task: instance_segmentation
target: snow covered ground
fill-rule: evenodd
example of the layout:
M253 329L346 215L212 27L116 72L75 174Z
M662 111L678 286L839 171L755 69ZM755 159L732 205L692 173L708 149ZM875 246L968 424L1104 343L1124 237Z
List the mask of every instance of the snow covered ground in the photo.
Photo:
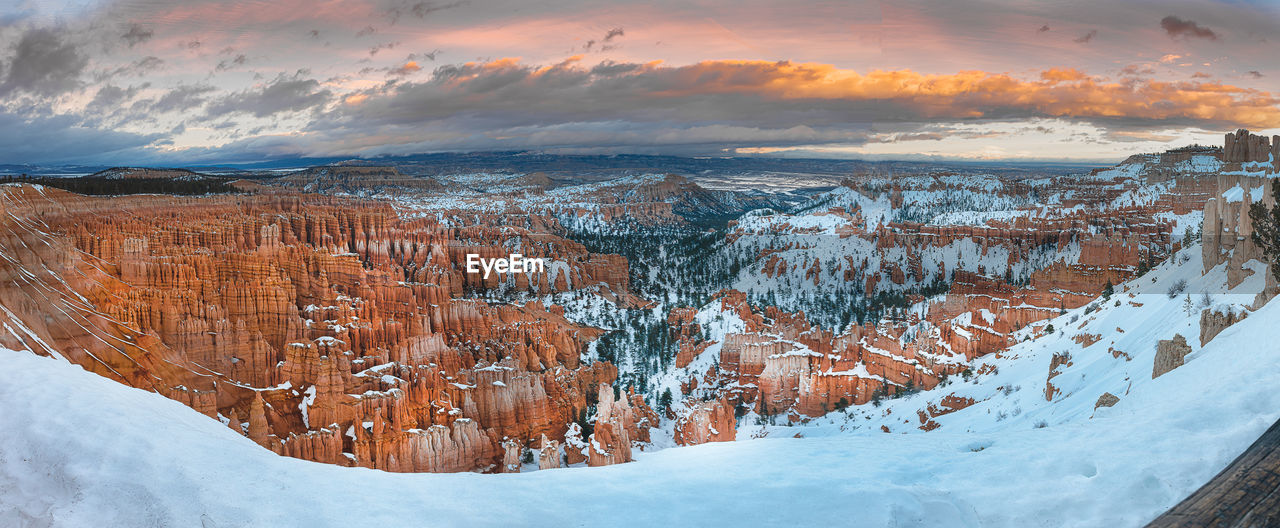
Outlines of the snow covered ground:
M999 370L875 407L865 406L793 427L742 424L737 442L638 453L636 462L612 467L560 469L510 475L448 474L396 474L318 464L275 455L179 403L98 377L66 362L11 350L0 354L0 526L656 526L1140 526L1209 480L1280 416L1280 349L1280 303L1270 303L1200 348L1197 310L1184 311L1185 297L1167 298L1166 286L1185 279L1196 303L1208 291L1215 306L1247 304L1259 287L1260 273L1229 293L1221 266L1201 277L1198 259L1175 259L1118 290L1112 301L1069 312L1052 321L1058 331L986 360ZM1181 333L1193 347L1186 364L1154 380L1149 378L1157 340ZM914 410L951 392L981 400L969 408L939 418L940 430L920 432ZM1062 392L1047 402L1043 388L1052 354L1066 352L1073 358L1052 381ZM1103 391L1120 396L1119 404L1095 412L1092 405ZM1071 339L1080 332L1103 335L1086 348ZM1133 359L1113 356L1111 348L1124 351ZM768 433L764 439L751 439L756 429Z

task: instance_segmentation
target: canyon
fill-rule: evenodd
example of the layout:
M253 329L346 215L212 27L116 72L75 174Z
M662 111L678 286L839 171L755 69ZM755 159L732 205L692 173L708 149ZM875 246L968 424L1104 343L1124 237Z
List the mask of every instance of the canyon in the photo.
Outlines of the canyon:
M276 454L318 462L399 472L506 472L626 463L645 450L740 440L753 425L797 424L872 409L923 390L934 394L906 412L910 426L922 432L948 428L946 417L981 401L946 389L957 379L995 375L990 363L1023 341L1058 335L1089 348L1105 336L1047 322L1072 310L1142 304L1118 287L1198 246L1204 271L1225 264L1228 289L1263 279L1249 309L1217 308L1198 312L1201 346L1275 296L1275 278L1250 264L1266 259L1251 239L1250 204L1274 205L1270 186L1280 140L1239 131L1225 136L1224 148L1194 148L1131 157L1115 167L1074 175L1001 175L941 169L906 175L851 174L838 186L806 196L712 191L678 175L652 174L584 182L556 181L541 173L414 176L394 167L337 165L232 181L232 194L83 196L45 185L0 185L3 218L0 346L68 360L95 374L178 401ZM469 273L470 264L516 255L546 263L519 273ZM119 168L104 178L191 178L192 172ZM1049 368L1043 400L1062 398L1061 371L1072 367L1064 355ZM716 278L702 282L673 270L695 268ZM1131 358L1135 351L1111 348L1112 358Z
M561 291L586 285L628 299L626 264L611 256L591 254L573 241L509 225L454 228L429 219L404 219L384 203L312 195L263 195L190 198L161 196L83 197L49 188L10 185L0 191L5 212L4 346L60 355L100 375L180 401L278 453L321 462L398 471L464 471L497 467L504 441L523 447L546 436L563 439L569 422L599 401L599 386L613 383L617 369L606 363L581 359L586 346L601 330L568 322L555 306L486 303L466 295L502 286L530 292ZM466 253L486 253L507 245L555 260L542 272L481 278L463 272ZM646 410L613 416L613 427L634 430ZM592 458L592 465L627 461L625 448L619 457ZM529 217L527 226L550 220ZM599 435L614 435L601 423Z

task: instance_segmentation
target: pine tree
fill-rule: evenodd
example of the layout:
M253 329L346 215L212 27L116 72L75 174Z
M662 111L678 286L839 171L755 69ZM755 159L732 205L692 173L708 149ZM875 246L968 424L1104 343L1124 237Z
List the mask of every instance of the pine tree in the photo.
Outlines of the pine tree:
M1280 206L1268 208L1260 201L1251 205L1249 212L1253 227L1252 240L1270 260L1273 275L1280 278ZM1272 185L1272 196L1276 199L1276 203L1280 205L1280 185Z

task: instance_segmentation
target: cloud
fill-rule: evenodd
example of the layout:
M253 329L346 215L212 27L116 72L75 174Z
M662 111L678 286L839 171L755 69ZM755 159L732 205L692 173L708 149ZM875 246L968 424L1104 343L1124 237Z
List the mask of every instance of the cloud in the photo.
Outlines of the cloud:
M128 45L131 48L138 44L144 43L149 40L154 36L154 32L136 23L130 23L128 29L121 37Z
M625 35L624 29L620 27L614 27L606 32L606 34L598 40L594 39L588 40L582 49L585 51L591 51L596 44L600 44L599 51L606 51L614 49L617 45L611 44L614 40Z
M586 66L576 57L545 67L510 59L439 66L427 80L392 84L344 95L346 104L317 115L294 146L318 154L327 148L368 153L383 153L443 150L574 148L656 148L659 144L680 151L865 141L868 128L898 124L904 134L939 123L998 122L1051 118L1114 129L1189 126L1211 129L1280 127L1280 98L1276 94L1209 81L1160 82L1127 77L1114 82L1073 68L1050 68L1029 79L979 71L929 75L908 70L858 72L825 64L759 61L706 61L683 66L608 62ZM692 142L681 146L672 137Z
M416 61L411 60L398 67L389 70L388 75L393 76L402 76L417 72L423 69L421 67Z
M419 58L434 62L437 58L441 51L437 49L429 52L421 53L412 53L408 55L407 60L410 61L415 61L419 59Z
M95 80L101 82L120 76L139 76L147 74L160 69L164 66L165 62L160 58L153 56L148 56L118 67L100 72L94 74Z
M409 10L415 16L419 18L423 18L432 13L447 9L455 8L466 4L467 0L463 0L442 4L438 4L434 2L419 2L412 5Z
M1208 28L1199 25L1195 22L1190 20L1185 20L1175 16L1167 16L1161 20L1161 26L1171 38L1177 38L1181 37L1190 38L1201 38L1218 41L1219 37L1215 32Z
M446 108L459 103L466 112L490 108L499 113L509 106L523 106L535 99L578 112L610 110L663 113L665 107L706 106L699 118L740 119L754 108L766 115L775 110L812 107L816 114L836 110L834 121L850 117L841 107L886 120L926 120L933 117L974 118L997 116L1162 119L1220 119L1249 122L1270 128L1280 124L1280 100L1273 94L1213 83L1131 82L1104 82L1075 69L1055 68L1042 72L1039 81L1022 80L1004 74L970 71L947 75L921 74L909 70L858 72L823 64L757 61L707 61L685 66L668 67L655 64L609 64L607 69L584 68L572 60L545 67L526 66L513 59L438 68L432 81L398 87L387 95L397 108L412 107L407 100L420 98Z
M138 108L152 114L187 111L203 105L207 102L209 93L217 90L212 86L200 84L201 85L180 85L168 91L157 99L139 104L145 108Z
M1052 68L1041 73L1040 76L1042 80L1054 82L1058 82L1079 81L1089 79L1087 75L1079 70L1072 68Z
M411 4L404 2L386 9L385 14L390 20L392 24L396 24L405 13L407 12L417 18L422 19L433 13L444 10L455 8L469 3L465 0L446 3L439 3L427 1L422 1Z
M402 44L398 41L394 41L392 42L378 44L372 47L369 52L369 56L373 56L383 50L389 50L394 48Z
M1137 77L1153 75L1156 71L1151 67L1144 64L1130 64L1120 70L1120 74L1123 76ZM1206 78L1210 76L1205 75Z
M46 28L29 29L13 47L14 54L8 62L4 81L0 85L0 97L17 92L22 92L43 96L57 95L79 87L81 74L88 63L88 58L77 45L66 41L57 30Z
M72 116L25 118L12 114L0 113L0 130L21 130L22 134L0 134L0 159L21 161L27 163L62 163L84 161L97 163L134 161L147 155L142 149L160 138L161 134L139 134L81 126L78 119Z
M220 116L233 113L246 113L258 117L266 117L285 112L294 112L308 109L327 103L333 96L329 90L319 90L320 83L316 80L281 75L266 84L222 97L209 105L207 111L210 116Z
M411 152L415 149L554 148L686 148L662 141L683 137L710 151L718 147L786 148L795 141L867 141L865 132L896 133L899 143L946 132L925 127L932 123L985 123L1050 118L1112 130L1265 127L1276 128L1276 90L1257 78L1274 62L1264 46L1280 37L1255 6L1228 4L1151 11L1123 4L1082 10L1059 3L1033 5L1003 0L978 8L937 0L877 8L851 22L836 16L841 9L819 2L792 10L749 3L732 9L698 4L673 10L629 2L601 7L554 2L532 11L516 1L474 10L452 0L221 1L217 0L92 0L97 7L59 12L40 6L28 21L0 29L0 110L27 116L64 112L128 130L169 132L184 121L189 131L176 144L212 146L262 133L282 136L251 142L267 151ZM55 49L65 48L88 65L25 77L11 71L20 41L33 24L55 24ZM711 60L722 58L805 58L813 63ZM1185 47L1201 39L1216 38L1214 54ZM1177 15L1173 29L1155 27L1161 12ZM557 60L572 45L586 57L567 61ZM316 67L316 74L275 76L305 66ZM398 11L398 26L388 25L389 8ZM1177 42L1152 36L1167 31ZM857 71L829 64L861 65Z
M109 84L104 85L98 90L91 102L87 105L87 109L112 109L134 98L141 90L149 87L150 83L144 83L141 85L124 88Z
M1256 79L1260 79L1261 78L1265 76L1260 72L1256 70L1251 70L1246 73Z
M225 71L238 66L244 66L247 62L247 56L244 54L238 54L233 59L220 61L218 65L215 67L215 71Z

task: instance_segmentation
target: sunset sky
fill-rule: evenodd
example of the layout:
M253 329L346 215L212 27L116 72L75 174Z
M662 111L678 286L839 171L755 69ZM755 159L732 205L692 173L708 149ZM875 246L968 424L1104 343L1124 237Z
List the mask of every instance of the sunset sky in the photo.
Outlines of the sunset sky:
M0 163L160 164L245 162L312 156L368 156L446 151L527 150L555 153L616 153L973 160L1003 159L1107 161L1193 142L1220 144L1223 132L1241 127L1280 135L1280 1L1054 2L1028 0L871 2L587 2L360 0L16 1L0 8Z

